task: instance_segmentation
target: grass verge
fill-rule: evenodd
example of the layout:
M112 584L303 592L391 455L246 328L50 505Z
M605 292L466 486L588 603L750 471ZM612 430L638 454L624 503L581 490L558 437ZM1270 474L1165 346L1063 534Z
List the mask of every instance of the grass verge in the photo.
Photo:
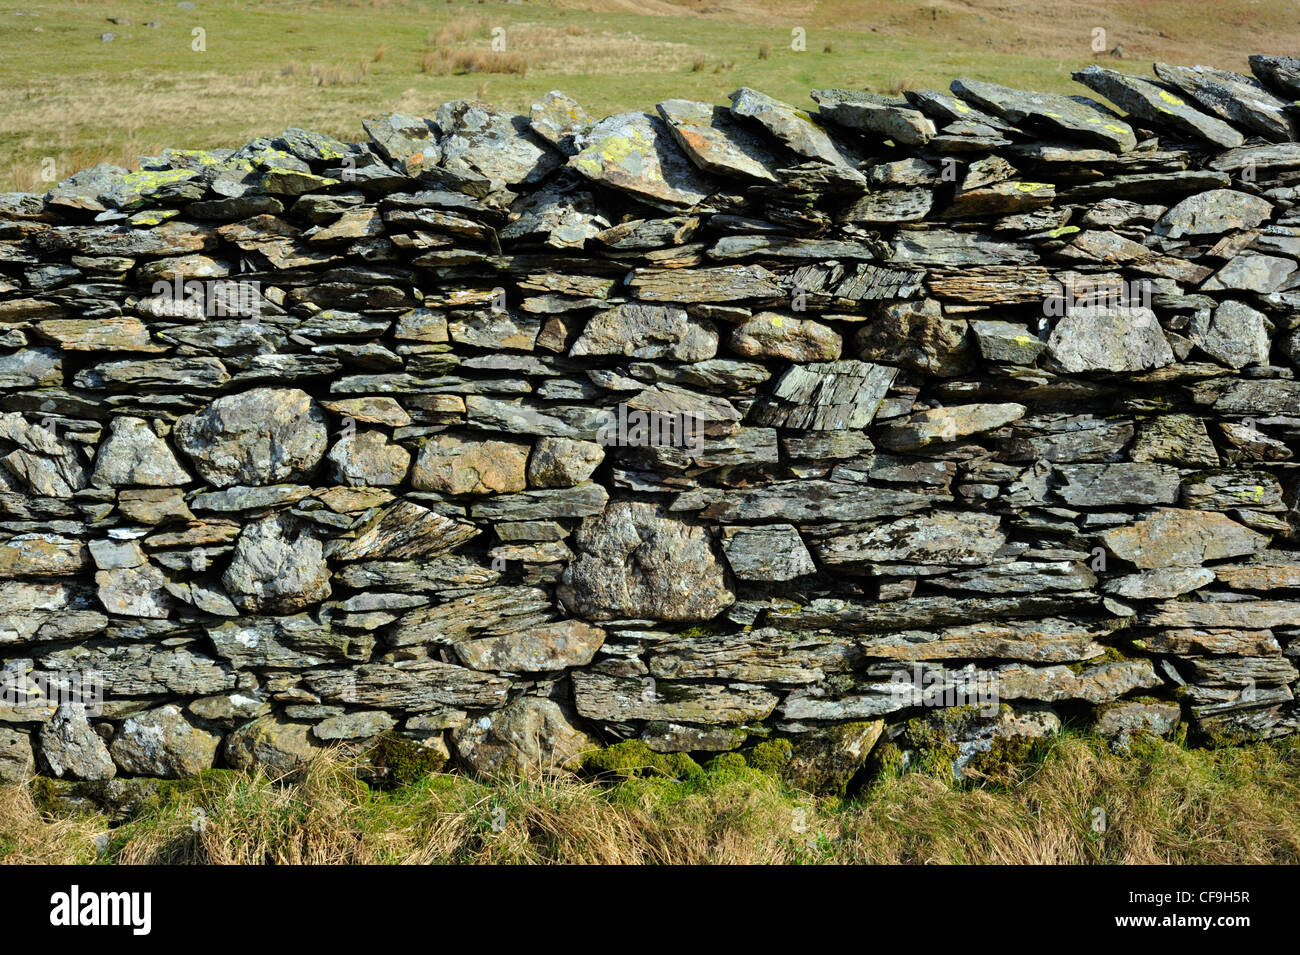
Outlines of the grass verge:
M1131 755L1115 756L1100 740L1065 735L1048 748L1040 761L1005 776L967 785L916 773L884 776L845 799L813 798L724 756L686 779L628 776L600 779L540 777L480 781L443 773L386 792L365 786L345 760L321 758L295 783L276 783L263 776L222 771L163 787L118 825L97 811L55 810L39 785L0 787L0 860L7 863L320 864L385 863L1065 863L1292 864L1300 860L1300 743L1292 739L1238 748L1193 751L1163 740L1135 741Z

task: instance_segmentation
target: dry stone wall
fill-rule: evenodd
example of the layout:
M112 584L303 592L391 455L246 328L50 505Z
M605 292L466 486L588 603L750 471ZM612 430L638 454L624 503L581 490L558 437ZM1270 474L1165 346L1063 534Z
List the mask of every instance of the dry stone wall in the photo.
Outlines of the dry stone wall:
M1296 143L1300 61L1253 57L1254 77L1158 64L1151 79L1090 67L1076 74L1087 96L1036 95L970 79L896 99L843 90L814 90L812 114L744 88L724 107L679 100L595 121L563 94L549 93L525 118L467 101L367 121L359 144L294 129L226 151L168 150L133 172L97 165L38 195L0 195L0 776L41 773L73 780L189 775L215 765L291 771L320 746L400 741L422 756L483 772L572 763L591 746L632 738L652 753L756 752L818 789L841 787L872 758L903 760L938 733L960 774L974 758L1075 723L1116 739L1147 731L1214 743L1293 733L1300 622L1296 452L1300 431L1300 144Z

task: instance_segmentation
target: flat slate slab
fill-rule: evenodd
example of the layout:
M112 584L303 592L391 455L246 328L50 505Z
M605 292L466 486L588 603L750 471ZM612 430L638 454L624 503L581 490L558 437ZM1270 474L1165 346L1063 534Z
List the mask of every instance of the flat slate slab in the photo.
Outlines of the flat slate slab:
M679 150L667 124L661 118L645 113L623 113L606 118L594 124L584 137L584 146L567 164L594 182L629 193L653 206L668 209L699 204L714 191L714 186Z
M1067 97L1059 94L1033 93L962 77L952 82L951 89L958 96L1018 126L1033 126L1044 127L1066 138L1097 144L1119 153L1129 152L1136 147L1136 137L1131 127L1089 99Z

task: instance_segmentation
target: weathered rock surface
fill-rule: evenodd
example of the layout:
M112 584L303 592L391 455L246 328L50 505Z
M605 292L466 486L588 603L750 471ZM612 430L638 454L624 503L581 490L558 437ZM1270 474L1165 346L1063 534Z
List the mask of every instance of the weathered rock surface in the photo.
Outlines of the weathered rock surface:
M454 730L451 735L457 756L472 771L483 776L509 776L522 773L551 771L572 767L583 753L596 748L596 742L575 725L574 717L553 700L524 696L503 708Z
M201 413L181 418L176 424L175 435L178 448L190 458L200 475L215 487L268 484L310 477L325 451L327 439L323 412L309 396L301 390L261 388L217 399Z
M189 724L177 706L169 704L128 718L114 736L109 751L120 772L125 775L173 778L195 775L213 765L221 738Z
M651 503L625 501L610 503L601 515L585 520L573 537L578 554L565 573L556 595L574 615L593 620L651 617L674 621L709 620L730 605L735 599L724 565L718 560L712 535L703 527L693 526L665 515Z

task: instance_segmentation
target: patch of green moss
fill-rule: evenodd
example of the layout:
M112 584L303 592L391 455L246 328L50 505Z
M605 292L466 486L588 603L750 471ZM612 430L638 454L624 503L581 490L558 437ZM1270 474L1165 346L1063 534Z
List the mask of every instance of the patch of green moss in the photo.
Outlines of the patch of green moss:
M704 772L715 781L719 782L745 778L750 771L749 767L744 757L738 753L722 753L707 761L703 768Z
M423 746L416 741L389 734L380 737L365 755L374 771L374 780L383 788L398 788L412 785L440 771L446 763L446 757L440 750Z
M595 774L620 776L626 778L656 776L677 779L685 779L698 775L703 769L686 753L655 753L642 740L628 739L582 756L582 769Z
M779 778L790 760L794 749L788 739L774 739L758 743L745 754L749 766L758 771Z

